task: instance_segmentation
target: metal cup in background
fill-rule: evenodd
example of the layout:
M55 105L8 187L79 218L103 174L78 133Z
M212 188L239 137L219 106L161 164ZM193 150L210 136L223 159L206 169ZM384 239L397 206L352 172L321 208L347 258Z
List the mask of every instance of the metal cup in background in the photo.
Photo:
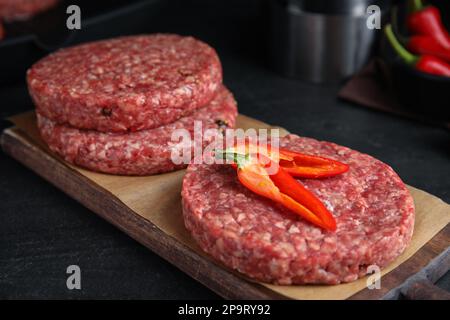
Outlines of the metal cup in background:
M368 60L373 53L374 44L380 30L367 28L367 7L373 4L378 5L382 10L383 16L390 1L347 0L272 0L270 14L270 61L274 69L284 75L315 83L337 83L358 71Z

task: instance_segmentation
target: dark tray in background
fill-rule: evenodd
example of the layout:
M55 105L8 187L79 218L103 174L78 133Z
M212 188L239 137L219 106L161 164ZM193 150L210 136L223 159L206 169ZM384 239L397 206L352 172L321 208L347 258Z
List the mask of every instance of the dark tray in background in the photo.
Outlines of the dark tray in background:
M167 4L161 0L85 0L61 0L57 6L28 20L5 24L6 36L0 43L0 85L24 80L26 70L36 61L43 56L61 47L98 39L130 34L145 32L150 29L152 18L159 14ZM70 16L66 13L66 9L71 3L79 6L81 10L81 30L68 30L66 26L66 19Z

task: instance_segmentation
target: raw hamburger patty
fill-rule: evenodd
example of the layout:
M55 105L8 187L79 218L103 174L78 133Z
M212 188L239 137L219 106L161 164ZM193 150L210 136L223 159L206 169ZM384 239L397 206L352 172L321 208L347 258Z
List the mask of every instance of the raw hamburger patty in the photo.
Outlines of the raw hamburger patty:
M413 200L401 179L389 166L370 156L329 142L323 142L290 134L281 140L281 145L296 151L325 156L350 164L350 170L343 175L321 180L302 180L305 186L314 193L325 203L336 219L337 231L329 232L306 222L287 209L253 193L239 183L234 169L225 165L190 165L184 178L182 190L183 213L186 226L202 249L226 265L260 281L282 284L334 284L353 281L366 274L367 267L373 264L384 267L401 254L409 243L412 235L414 222L414 207Z
M171 142L172 131L176 129L187 129L193 138L194 121L201 121L203 130L214 128L223 129L224 126L230 127L234 126L237 113L236 103L231 93L222 87L215 98L205 107L196 111L191 115L180 119L170 124L160 127L126 134L110 133L104 133L91 130L82 130L64 125L60 125L49 119L37 114L38 124L42 137L53 151L60 155L68 162L96 171L114 174L129 175L147 175L171 171L187 167L183 164L174 164L171 160L171 153L177 142Z
M3 19L7 21L24 20L39 13L48 9L56 4L59 0L0 0L0 19Z
M27 77L29 91L40 114L59 123L66 123L78 128L91 129L106 132L123 132L154 128L174 121L205 105L212 99L222 80L221 64L215 50L204 43L191 37L167 34L156 34L124 37L94 42L60 50L42 59L28 70Z

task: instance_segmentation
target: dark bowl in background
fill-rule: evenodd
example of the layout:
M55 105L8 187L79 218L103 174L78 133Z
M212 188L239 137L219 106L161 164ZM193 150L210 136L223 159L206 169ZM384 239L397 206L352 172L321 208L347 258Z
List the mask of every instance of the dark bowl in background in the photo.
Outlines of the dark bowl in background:
M32 64L42 57L59 48L94 40L119 36L153 31L152 26L152 20L167 6L164 0L98 0L94 1L84 0L60 0L58 5L27 20L8 23L5 24L6 36L0 43L0 85L25 81L25 72ZM66 9L69 4L78 4L81 9L81 30L68 30L66 26L66 20L68 16Z
M400 102L407 107L417 112L433 118L440 118L445 121L450 121L450 77L436 76L418 71L398 61L394 61L391 65L393 90L395 91Z
M421 72L406 64L400 59L392 49L385 37L382 42L382 55L388 67L388 79L390 88L395 94L399 102L406 108L422 114L427 117L436 118L443 121L450 121L450 77L438 76ZM406 9L404 5L400 5L397 11L398 15L397 18L398 24L396 32L403 38L407 38L408 34L405 21L406 15ZM441 10L443 20L448 30L450 23L450 2L430 1Z

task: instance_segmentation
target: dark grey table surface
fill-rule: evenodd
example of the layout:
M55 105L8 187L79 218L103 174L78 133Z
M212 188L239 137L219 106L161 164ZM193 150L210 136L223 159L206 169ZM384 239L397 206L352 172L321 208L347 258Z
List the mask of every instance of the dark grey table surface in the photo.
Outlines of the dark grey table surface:
M281 77L268 69L264 59L264 21L254 3L194 1L188 4L182 2L166 11L153 21L149 21L152 31L167 31L194 35L206 41L216 48L223 62L224 82L234 92L241 113L284 127L294 133L335 142L370 154L391 165L407 183L439 196L446 202L450 202L450 136L448 131L373 111L337 100L338 86L317 86ZM219 298L214 293L127 236L5 154L0 151L0 298L151 298L176 299ZM25 86L20 83L0 88L0 116L2 118L33 108ZM66 287L66 267L74 264L80 266L82 275L82 289L70 291ZM448 273L438 284L445 288L450 289L450 278Z

